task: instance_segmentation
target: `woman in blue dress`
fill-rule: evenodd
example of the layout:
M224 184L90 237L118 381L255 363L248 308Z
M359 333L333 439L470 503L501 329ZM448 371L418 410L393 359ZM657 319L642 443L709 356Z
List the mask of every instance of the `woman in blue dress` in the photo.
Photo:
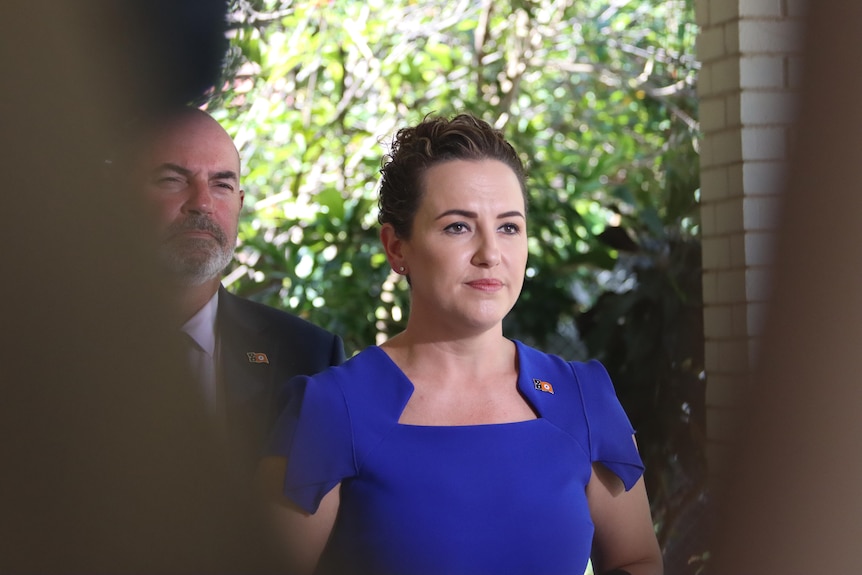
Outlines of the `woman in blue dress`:
M600 363L569 362L504 337L501 323L520 295L527 263L526 177L519 156L498 130L470 115L432 119L399 131L383 164L379 205L380 237L392 269L410 282L411 306L405 330L381 345L367 348L347 362L313 377L294 378L286 388L286 406L274 433L270 454L260 465L260 478L280 537L295 572L440 575L583 574L590 557L596 574L654 575L662 573L662 560L653 529L633 430Z

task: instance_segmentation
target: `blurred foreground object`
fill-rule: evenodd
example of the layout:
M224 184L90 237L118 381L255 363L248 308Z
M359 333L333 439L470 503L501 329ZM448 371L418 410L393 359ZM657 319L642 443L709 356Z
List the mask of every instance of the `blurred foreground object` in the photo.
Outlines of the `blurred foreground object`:
M862 495L859 491L862 468L857 439L862 433L862 389L858 361L862 330L862 267L858 263L858 246L862 244L862 202L856 170L862 148L862 113L857 102L862 86L862 77L845 58L862 50L862 39L857 29L862 17L861 4L836 0L809 2L801 115L786 192L773 283L773 294L752 394L747 399L740 453L722 497L725 503L716 542L715 574L743 574L862 573Z
M156 108L198 96L216 79L223 37L224 2L118 2L87 0L73 3L12 3L0 21L0 46L5 82L0 98L3 172L6 176L2 238L3 259L0 427L0 573L200 573L273 571L256 516L211 439L205 416L178 356L165 334L167 308L132 195L108 185L103 161L126 121Z

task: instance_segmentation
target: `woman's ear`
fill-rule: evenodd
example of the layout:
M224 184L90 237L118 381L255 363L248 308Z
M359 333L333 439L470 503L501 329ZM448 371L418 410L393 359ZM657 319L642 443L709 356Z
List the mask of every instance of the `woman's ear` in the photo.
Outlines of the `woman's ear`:
M386 223L381 226L380 233L380 240L386 254L387 259L394 272L404 275L406 268L403 251L404 241L398 237L393 226L389 223Z

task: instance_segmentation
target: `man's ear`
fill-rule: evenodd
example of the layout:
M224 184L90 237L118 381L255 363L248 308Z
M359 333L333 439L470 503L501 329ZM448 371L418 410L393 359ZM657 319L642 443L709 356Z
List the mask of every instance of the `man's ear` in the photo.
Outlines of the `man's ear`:
M389 223L386 223L381 226L380 233L380 240L386 254L387 259L392 269L397 272L405 267L403 248L405 241L398 237L393 226Z
M240 189L239 196L240 194L240 208L241 210L244 206L244 201L245 193L243 189Z

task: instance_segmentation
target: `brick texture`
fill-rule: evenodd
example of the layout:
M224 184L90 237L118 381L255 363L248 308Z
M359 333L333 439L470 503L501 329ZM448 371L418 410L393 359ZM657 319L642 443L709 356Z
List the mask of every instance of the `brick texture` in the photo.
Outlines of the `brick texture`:
M756 354L765 305L770 295L770 272L775 228L780 208L782 178L796 112L796 89L802 81L800 32L804 10L803 0L695 0L696 20L700 28L696 54L702 65L699 86L701 134L701 219L702 223L704 323L710 463L713 473L721 475L723 454L734 435L735 422L739 412L735 399L748 385L752 359Z

